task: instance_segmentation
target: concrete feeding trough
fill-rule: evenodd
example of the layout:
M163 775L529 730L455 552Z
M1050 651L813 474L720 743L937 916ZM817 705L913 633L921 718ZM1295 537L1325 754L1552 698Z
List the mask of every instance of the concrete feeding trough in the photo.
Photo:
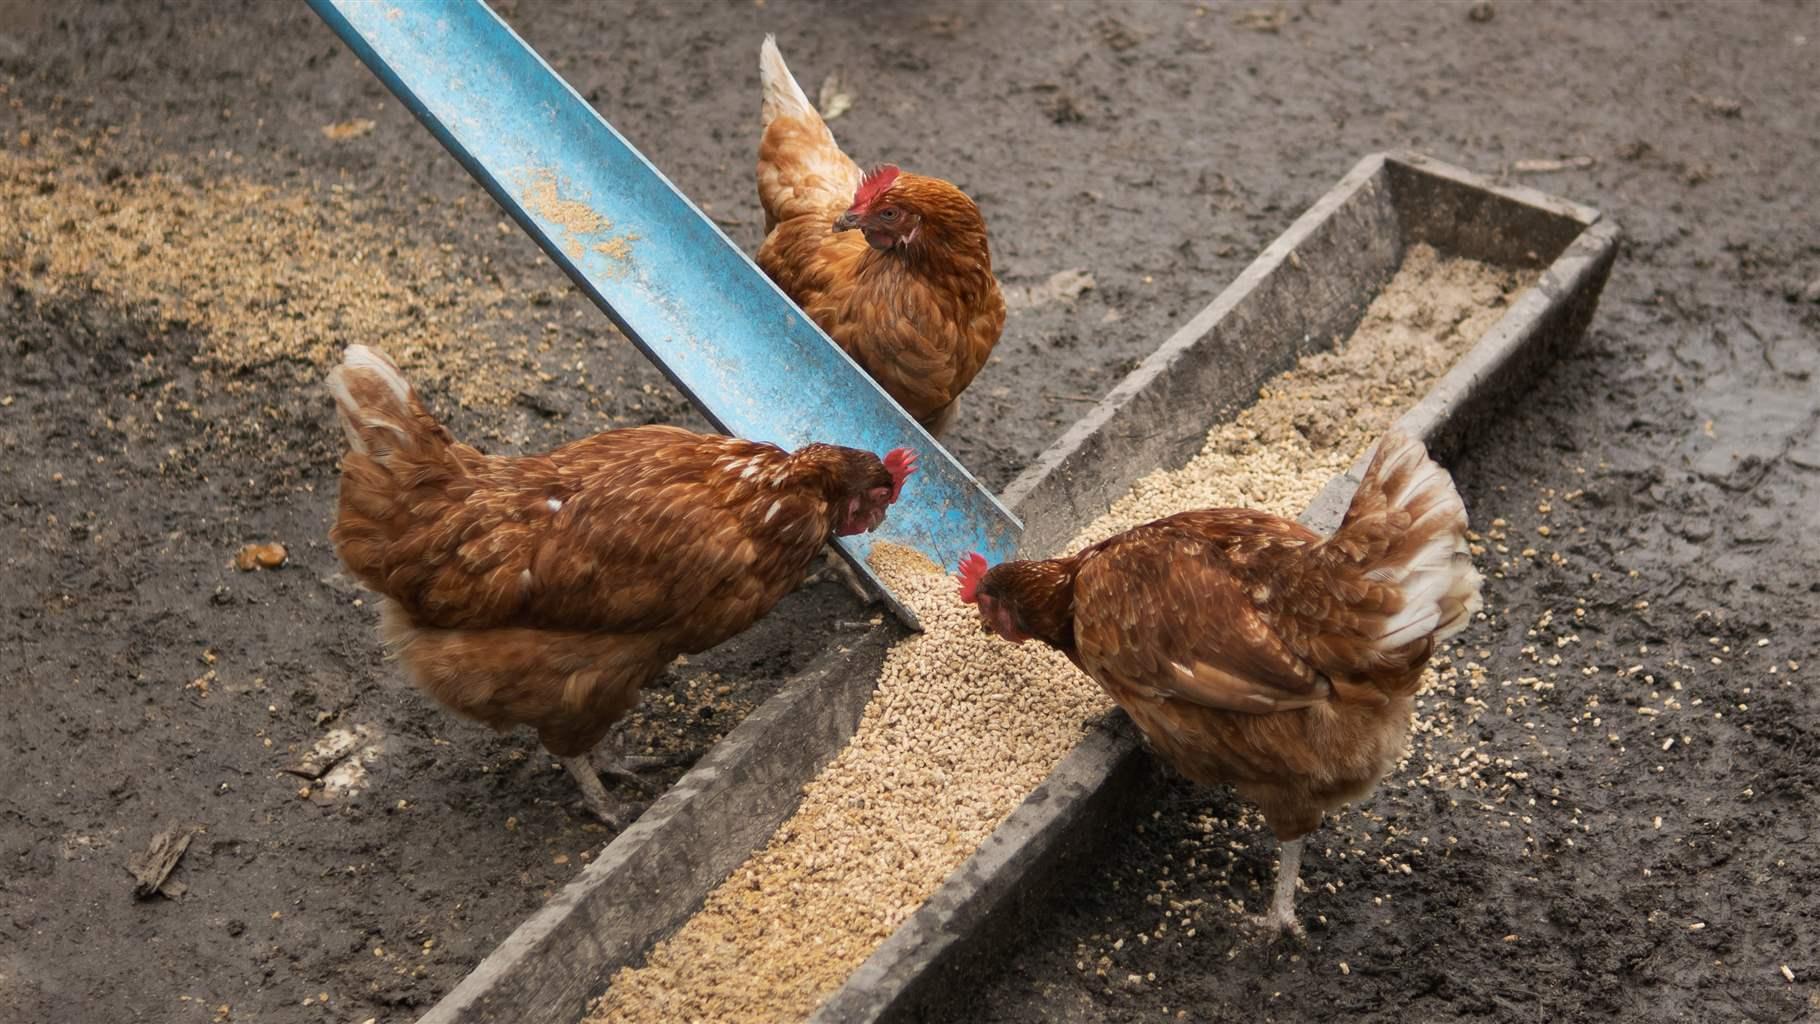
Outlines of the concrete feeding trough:
M1591 209L1518 187L1502 187L1415 154L1368 156L1281 236L1212 303L1154 353L1012 483L1005 502L1025 520L1024 555L1052 553L1147 472L1183 466L1211 429L1256 399L1259 386L1306 354L1347 336L1396 271L1408 246L1425 241L1443 254L1542 272L1541 276L1400 422L1444 458L1468 441L1472 430L1531 380L1556 349L1585 330L1616 253L1618 230ZM557 896L523 924L424 1017L421 1024L577 1020L617 969L634 964L699 908L708 892L757 850L795 809L805 785L851 738L876 682L885 649L903 633L890 623L827 653L740 724ZM936 893L882 945L814 1015L821 1022L914 1020L948 1011L1021 912L1104 840L1122 829L1141 789L1155 782L1132 730L1121 714L1089 734ZM1302 518L1323 531L1335 525L1363 466L1328 484Z
M1443 462L1467 444L1475 427L1497 415L1590 320L1616 254L1620 231L1595 210L1526 189L1497 186L1465 171L1411 153L1367 156L1266 250L1219 297L1153 354L1009 486L1005 500L1025 518L1024 554L1041 558L1058 548L1143 475L1182 466L1200 448L1209 430L1255 398L1261 384L1305 354L1349 335L1414 243L1428 243L1441 253L1510 268L1543 268L1539 278L1397 425L1424 440ZM1106 841L1127 828L1144 789L1159 782L1128 719L1118 713L1110 729L1093 730L934 895L881 946L811 1018L817 1024L945 1019L964 1003L1020 919ZM1348 472L1329 482L1300 518L1324 534L1336 528L1366 467L1363 454Z

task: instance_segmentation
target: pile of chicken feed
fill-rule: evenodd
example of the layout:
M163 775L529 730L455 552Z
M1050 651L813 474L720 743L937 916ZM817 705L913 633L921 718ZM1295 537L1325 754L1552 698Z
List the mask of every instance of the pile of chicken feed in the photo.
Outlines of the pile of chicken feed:
M477 192L450 202L421 198L423 234L464 240L429 244L384 226L364 197L343 186L272 186L240 176L238 162L224 154L218 166L128 176L110 164L106 143L58 132L0 152L0 268L8 280L50 302L98 295L153 311L165 329L198 329L207 363L231 373L269 365L292 365L312 387L349 341L381 345L419 380L438 382L468 407L506 406L525 389L528 375L545 384L561 377L592 392L578 357L602 331L597 318L577 306L560 322L556 308L546 308L538 323L517 313L526 294L534 306L550 307L570 286L534 252L524 265L503 266L472 250L478 218L467 207L492 201Z
M851 742L807 787L800 808L761 849L708 897L701 911L651 953L643 967L619 971L589 1017L589 1022L766 1022L805 1018L903 922L1057 764L1109 701L1061 656L1036 643L1015 646L982 633L975 608L959 603L950 572L900 549L880 549L873 558L880 573L914 610L926 630L889 651L876 692ZM1350 338L1330 351L1309 356L1262 388L1257 403L1211 432L1200 454L1180 470L1147 475L1070 543L1076 549L1139 523L1194 507L1250 506L1293 518L1425 392L1500 316L1529 277L1479 263L1441 257L1428 246L1415 246Z

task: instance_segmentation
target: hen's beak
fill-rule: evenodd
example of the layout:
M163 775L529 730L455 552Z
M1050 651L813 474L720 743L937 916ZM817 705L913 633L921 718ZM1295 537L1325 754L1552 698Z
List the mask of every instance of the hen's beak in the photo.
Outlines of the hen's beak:
M859 226L859 216L851 211L843 214L833 222L832 231L836 233L854 229Z

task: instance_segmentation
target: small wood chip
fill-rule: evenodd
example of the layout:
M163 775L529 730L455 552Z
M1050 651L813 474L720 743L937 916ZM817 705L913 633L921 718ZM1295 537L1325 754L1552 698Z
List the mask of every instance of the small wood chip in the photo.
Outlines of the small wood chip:
M129 858L128 867L136 880L133 892L134 898L144 900L157 893L173 899L188 891L184 883L172 881L169 877L189 846L193 835L187 830L169 829L154 836L145 850Z
M1510 167L1514 173L1524 174L1551 173L1567 170L1586 169L1596 165L1595 157L1587 156L1577 156L1563 159L1529 159L1516 161Z
M325 137L332 141L341 142L361 137L374 131L376 124L373 120L365 118L356 118L322 126L320 130Z
M1244 11L1236 18L1234 23L1241 28L1269 34L1277 34L1288 23L1290 15L1287 9L1278 7L1269 9L1261 8Z
M380 735L373 727L364 724L351 728L337 728L320 737L310 751L295 762L278 770L309 780L318 780L342 762L364 744L368 744Z
M824 80L819 91L818 107L824 122L836 119L852 107L853 97L842 73L838 70L829 74Z
M1724 117L1735 118L1741 117L1743 108L1742 103L1732 98L1707 95L1698 93L1690 94L1690 101Z

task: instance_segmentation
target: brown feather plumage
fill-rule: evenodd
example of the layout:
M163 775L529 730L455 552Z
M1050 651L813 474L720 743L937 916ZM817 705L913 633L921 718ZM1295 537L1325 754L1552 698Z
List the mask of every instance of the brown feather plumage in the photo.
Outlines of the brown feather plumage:
M338 516L330 535L347 570L384 597L382 633L416 684L449 708L500 729L529 724L552 753L571 758L590 750L637 699L639 689L678 655L707 649L747 628L795 588L836 528L875 511L881 518L894 475L871 453L819 444L790 453L775 446L658 425L610 431L531 456L489 456L458 442L433 418L394 366L379 353L355 345L330 379L351 448L343 460Z
M862 217L857 231L834 231L834 226L852 207L863 176L800 90L768 39L763 56L765 126L759 149L757 180L768 233L755 258L760 267L909 413L938 435L953 418L955 401L984 365L1003 329L1006 309L991 263L985 224L975 202L947 181L905 173L867 206L874 212L893 206L902 217L893 227ZM868 238L897 241L878 249Z
M1156 751L1189 778L1202 783L1228 783L1261 808L1277 837L1292 841L1316 827L1323 811L1367 794L1400 754L1409 724L1412 698L1436 641L1460 629L1478 604L1478 578L1465 551L1466 515L1447 475L1410 438L1387 435L1338 532L1324 539L1293 521L1241 508L1185 512L1134 528L1067 558L995 566L979 584L981 615L996 632L1029 635L1068 653L1130 715Z

